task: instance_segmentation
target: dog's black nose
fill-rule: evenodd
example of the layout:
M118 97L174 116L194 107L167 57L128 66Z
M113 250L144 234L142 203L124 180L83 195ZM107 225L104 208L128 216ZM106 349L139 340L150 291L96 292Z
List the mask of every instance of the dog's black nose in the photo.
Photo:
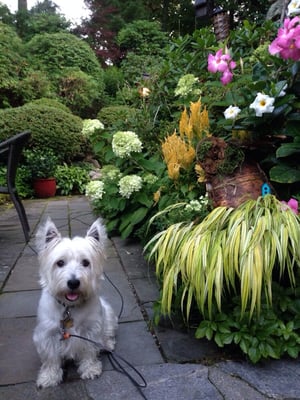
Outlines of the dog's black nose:
M80 280L73 278L75 279L72 279L68 280L67 284L70 289L73 290L77 289L80 285Z

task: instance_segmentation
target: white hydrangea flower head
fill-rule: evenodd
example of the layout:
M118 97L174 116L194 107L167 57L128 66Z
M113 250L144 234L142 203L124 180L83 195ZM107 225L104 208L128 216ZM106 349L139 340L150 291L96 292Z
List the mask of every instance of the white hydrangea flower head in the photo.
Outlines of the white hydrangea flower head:
M272 113L274 109L273 105L275 100L274 98L264 94L260 92L258 92L256 97L253 103L251 103L249 107L253 109L254 109L255 113L257 117L261 117L264 113Z
M130 156L131 154L135 152L140 153L142 150L142 143L139 138L137 134L131 131L117 131L113 136L112 145L112 149L115 155L121 158L125 158Z
M224 112L224 115L225 119L236 119L236 118L241 111L241 109L239 107L230 105Z
M110 165L105 165L101 168L100 173L101 171L101 177L102 177L104 181L109 180L114 181L112 180L120 179L122 175L122 174L119 168L113 165L108 164Z
M158 179L158 177L153 174L149 173L148 173L143 176L143 181L148 184L154 184Z
M82 134L85 136L89 136L90 134L94 133L95 130L100 129L104 129L104 125L103 124L100 120L96 119L84 119L83 122Z
M177 84L177 86L175 90L175 96L182 96L184 97L189 95L190 94L200 95L202 93L201 92L200 88L195 86L198 82L198 78L196 77L192 74L186 74L180 78Z
M104 194L105 194L104 186L104 182L100 180L94 180L96 181L92 181L87 184L85 192L86 196L90 197L92 201L102 199Z
M142 179L140 176L136 175L126 175L120 179L118 186L119 186L119 193L120 193L122 197L129 199L133 192L139 192L142 187Z

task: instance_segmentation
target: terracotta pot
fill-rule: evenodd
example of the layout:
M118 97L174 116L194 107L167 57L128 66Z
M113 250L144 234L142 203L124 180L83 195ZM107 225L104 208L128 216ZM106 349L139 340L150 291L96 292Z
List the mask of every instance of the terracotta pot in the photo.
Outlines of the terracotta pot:
M33 183L33 187L35 192L35 195L40 198L46 198L55 196L56 190L56 182L55 178L48 178L44 179L40 178L39 179L35 179Z

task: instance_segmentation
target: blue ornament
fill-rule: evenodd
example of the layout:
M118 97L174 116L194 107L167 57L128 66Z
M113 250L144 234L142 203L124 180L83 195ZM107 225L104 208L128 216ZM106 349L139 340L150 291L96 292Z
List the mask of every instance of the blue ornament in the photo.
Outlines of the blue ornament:
M266 195L271 193L271 189L270 186L266 183L264 183L261 188L262 197L264 197Z

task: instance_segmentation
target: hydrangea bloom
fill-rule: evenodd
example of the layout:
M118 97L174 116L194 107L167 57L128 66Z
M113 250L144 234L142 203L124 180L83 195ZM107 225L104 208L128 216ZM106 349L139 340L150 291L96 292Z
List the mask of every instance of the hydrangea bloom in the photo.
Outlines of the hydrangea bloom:
M295 15L296 15L300 14L300 0L291 0L288 6L287 13L288 16Z
M295 61L300 60L300 18L298 17L291 18L293 19L285 18L283 27L279 28L277 36L274 41L270 44L269 49L270 54L274 55L278 53L280 57L284 59L291 59Z
M90 197L92 201L102 199L104 194L105 194L104 186L104 182L99 180L95 180L88 183L86 187L86 196Z
M199 88L195 88L195 84L198 83L198 78L194 77L196 76L192 74L186 74L180 78L177 84L177 86L175 90L175 95L178 96L182 96L184 97L189 95L190 94L200 95L201 91Z
M232 71L236 66L236 63L233 61L228 53L223 54L223 49L219 49L216 53L215 55L211 54L208 55L208 71L213 73L220 72L222 73L221 80L222 84L225 85L232 81L233 76Z
M104 129L104 126L102 122L97 119L85 119L84 121L83 119L83 124L82 133L84 136L88 136L93 133L96 129Z
M241 109L239 107L230 105L224 112L224 115L225 119L235 119L237 116L241 111Z
M138 153L142 151L142 143L138 137L135 132L129 131L117 131L113 136L112 145L112 149L115 155L121 158L125 158L129 156L134 152L138 152Z
M208 197L206 194L205 196L201 196L200 195L199 200L192 200L185 206L185 210L188 211L194 211L199 212L205 207L208 205Z
M158 177L153 174L149 173L148 173L143 176L143 181L148 184L154 184L158 179Z
M142 187L142 179L140 176L136 175L128 175L123 177L122 177L119 182L119 192L121 196L126 198L129 199L133 192L138 192Z
M251 103L249 107L253 109L254 109L255 113L257 117L261 117L264 113L272 113L274 109L274 106L273 106L275 99L269 96L259 92L256 97L253 103Z
M101 168L101 175L104 180L115 180L120 178L122 174L119 168L113 165L106 165Z

